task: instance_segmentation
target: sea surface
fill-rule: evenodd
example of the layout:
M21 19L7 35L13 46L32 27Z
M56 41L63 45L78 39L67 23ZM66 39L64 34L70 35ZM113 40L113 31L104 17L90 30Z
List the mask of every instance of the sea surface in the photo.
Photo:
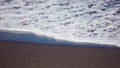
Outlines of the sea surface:
M57 46L55 45L60 46L74 46L87 47L91 47L106 48L118 48L118 47L114 45L102 44L95 43L83 42L74 42L65 40L55 39L53 37L49 37L42 35L40 35L38 36L31 32L26 32L12 31L0 31L0 42L15 42L24 43L39 44L49 45L53 45Z
M15 37L11 34L11 32L16 33L14 32L18 31L18 34L15 34L15 36L19 37L19 40L23 40L24 37L25 41L29 40L28 37L32 37L32 39L34 35L35 38L31 40L32 43L32 41L36 42L38 39L38 37L42 38L46 40L48 40L49 39L57 41L54 39L65 40L70 42L83 43L91 43L104 44L120 46L120 0L0 0L0 30L6 30L10 32L10 33L1 33L0 39L7 39L16 40L16 37L14 38ZM24 33L23 37L17 35L21 35L21 33L19 34L19 31ZM27 36L26 32L30 32L31 33ZM50 40L49 43L53 43ZM48 43L48 42L41 42L44 43Z

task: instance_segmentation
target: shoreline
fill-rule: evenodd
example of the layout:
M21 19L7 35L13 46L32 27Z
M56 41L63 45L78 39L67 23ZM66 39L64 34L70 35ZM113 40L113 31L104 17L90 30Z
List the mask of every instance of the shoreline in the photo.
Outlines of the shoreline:
M0 41L13 42L29 43L42 44L53 45L57 45L70 46L74 46L72 45L77 46L81 46L85 47L83 46L88 47L104 47L102 48L106 47L115 48L113 47L118 48L116 47L120 48L118 46L114 45L110 44L112 45L108 44L102 44L96 43L82 42L73 42L65 40L55 39L51 37L48 37L44 35L40 35L38 36L33 33L29 31L19 31L15 30L17 31L12 30L14 31L4 30L0 30Z
M32 33L32 34L28 32L28 34L23 32L22 34L20 33L16 34L16 32L9 32L11 33L4 31L6 32L2 31L4 32L0 33L0 63L0 68L82 68L80 67L85 68L120 68L120 48L115 46L104 46L106 45L101 46L100 44L79 44L74 43L65 41L59 41L54 39L54 40L50 38L44 36L40 37L37 36ZM44 40L44 43L40 43L43 42ZM5 38L3 39L1 39L1 38ZM35 40L30 40L33 39Z

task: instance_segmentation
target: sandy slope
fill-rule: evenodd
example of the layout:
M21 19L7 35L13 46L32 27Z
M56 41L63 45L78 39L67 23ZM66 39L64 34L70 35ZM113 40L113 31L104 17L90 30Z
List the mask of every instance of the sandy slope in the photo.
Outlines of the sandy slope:
M9 42L0 42L0 68L120 68L120 49L110 48L95 48L79 47L59 46L40 45L34 44L21 43Z

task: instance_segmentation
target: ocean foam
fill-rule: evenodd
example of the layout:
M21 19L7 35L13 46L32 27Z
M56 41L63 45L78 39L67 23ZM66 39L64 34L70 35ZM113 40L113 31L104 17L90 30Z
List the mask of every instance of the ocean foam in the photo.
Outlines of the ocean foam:
M26 31L24 32L28 31L32 32L39 36L39 35L43 35L57 39L61 39L70 41L75 42L86 42L104 44L114 44L118 46L120 46L120 12L119 14L120 9L119 8L120 4L114 4L115 1L111 0L106 1L102 0L86 0L82 1L78 0L49 0L51 1L47 0L43 1L44 0L28 0L30 1L24 0L14 0L10 2L4 2L1 4L0 5L0 28L1 30L5 30ZM4 1L6 0L2 0Z

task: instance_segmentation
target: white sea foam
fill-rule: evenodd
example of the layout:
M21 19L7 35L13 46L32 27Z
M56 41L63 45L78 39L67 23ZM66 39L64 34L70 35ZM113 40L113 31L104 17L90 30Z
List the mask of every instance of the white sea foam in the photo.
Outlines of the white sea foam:
M0 2L0 29L7 30L25 31L29 31L34 33L37 35L44 35L49 37L53 37L53 38L66 40L76 42L86 42L104 44L114 44L120 46L120 11L119 6L120 6L119 2L115 3L113 3L117 1L113 0L83 0L85 1L81 0L13 0L9 2ZM7 0L2 0L5 1Z

